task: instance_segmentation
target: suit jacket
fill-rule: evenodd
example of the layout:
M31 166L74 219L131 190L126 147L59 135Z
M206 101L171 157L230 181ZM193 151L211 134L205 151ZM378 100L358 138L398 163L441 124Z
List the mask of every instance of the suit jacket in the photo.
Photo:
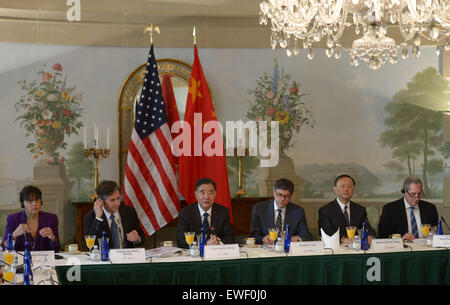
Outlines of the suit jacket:
M201 234L202 220L198 206L198 202L193 204L189 205L180 210L179 215L178 224L176 232L176 239L178 247L185 248L189 248L189 246L185 240L184 232L195 232L196 234ZM233 244L235 241L231 226L228 208L213 202L210 225L210 228L214 227L216 234L224 244Z
M123 229L124 241L124 248L143 247L145 240L145 236L142 230L134 207L128 206L122 203L119 208L119 212ZM105 213L104 212L102 217L103 221L99 221L96 217L93 209L84 216L84 234L92 234L97 236L96 242L98 245L98 239L102 239L102 232L106 230L106 236L111 240L111 230L108 223ZM126 234L134 230L137 231L140 237L140 242L135 244L127 240ZM110 247L113 245L110 241Z
M402 236L406 233L408 233L407 212L405 207L404 198L398 200L387 204L383 206L382 212L379 223L378 228L379 237L383 238L387 238L393 234L401 234ZM438 215L436 207L431 203L421 200L418 204L420 214L421 224L431 224L431 226L437 226L438 220Z
M275 221L274 200L269 200L267 201L261 202L254 205L252 211L250 234L250 236L255 237L255 241L257 244L261 244L264 237L269 234L268 232L268 228L275 228ZM299 236L304 241L312 241L312 236L308 229L304 209L293 203L288 203L286 207L283 228L284 231L287 223L289 226L291 236Z
M346 228L346 221L344 215L340 206L336 199L323 206L319 209L319 235L321 227L327 235L333 235L339 228L340 232L340 241L343 237L347 237ZM350 200L350 222L349 226L355 226L359 229L362 228L362 223L365 222L367 227L368 233L369 235L376 236L376 232L371 226L368 220L366 208Z
M33 252L34 250L39 251L52 250L59 251L60 247L58 227L59 222L56 214L49 213L40 211L39 213L38 226L36 238L35 243L31 242L32 239L31 234L26 232L27 238L30 243L31 249ZM9 233L13 233L20 224L26 224L26 215L25 210L17 213L9 215L7 218L7 222L5 234L4 238L5 242ZM50 227L55 235L55 242L52 242L49 238L41 236L38 231L45 227ZM22 235L16 238L14 249L17 251L24 251L25 247L25 236Z

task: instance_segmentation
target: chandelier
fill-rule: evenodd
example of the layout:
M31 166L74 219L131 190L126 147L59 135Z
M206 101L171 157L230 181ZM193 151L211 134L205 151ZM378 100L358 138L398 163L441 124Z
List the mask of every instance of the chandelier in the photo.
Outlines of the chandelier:
M274 50L277 45L286 49L287 56L298 55L301 47L309 49L307 57L313 59L312 45L326 39L326 53L328 57L334 56L339 59L342 46L339 41L347 27L354 27L356 35L362 34L363 37L354 41L350 50L351 60L351 65L359 65L359 61L366 62L371 69L377 69L386 62L396 63L399 47L393 39L386 36L389 27L395 26L399 28L403 40L400 45L402 58L406 58L408 54L407 42L412 42L412 55L417 58L420 54L420 46L423 38L430 41L437 45L437 54L442 46L446 51L450 51L450 0L263 0L260 4L260 24L267 25L270 21L271 27L271 45Z

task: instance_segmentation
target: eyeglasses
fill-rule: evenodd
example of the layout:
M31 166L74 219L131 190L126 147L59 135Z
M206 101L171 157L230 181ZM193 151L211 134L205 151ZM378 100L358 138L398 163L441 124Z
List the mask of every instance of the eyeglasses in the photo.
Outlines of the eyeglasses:
M411 197L416 197L416 196L420 198L420 197L424 196L424 193L423 192L415 193L411 193L407 191L405 192Z
M352 185L338 185L335 187L341 188L354 189L354 186Z
M288 194L284 195L279 193L275 193L275 197L277 197L279 199L289 199L293 196L290 194Z
M32 205L34 204L35 205L39 205L43 202L42 201L41 199L37 199L33 200L25 200L25 203Z

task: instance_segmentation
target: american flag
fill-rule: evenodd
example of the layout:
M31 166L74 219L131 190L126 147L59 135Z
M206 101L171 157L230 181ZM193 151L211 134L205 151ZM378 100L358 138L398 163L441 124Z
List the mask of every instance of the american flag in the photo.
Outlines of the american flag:
M136 101L135 112L135 121L128 152L123 195L125 204L129 205L135 208L145 234L149 236L177 217L180 208L175 167L171 147L172 140L164 102L155 58L152 44L149 54L141 94Z

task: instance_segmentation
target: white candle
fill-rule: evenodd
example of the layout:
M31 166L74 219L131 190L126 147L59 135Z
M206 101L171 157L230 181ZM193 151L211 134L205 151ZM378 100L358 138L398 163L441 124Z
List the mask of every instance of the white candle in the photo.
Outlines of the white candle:
M85 124L84 131L84 149L87 149L87 127Z
M109 138L110 134L109 133L110 131L108 126L107 131L107 149L110 149L110 145Z
M99 141L98 142L99 136L99 129L97 125L95 123L94 130L94 136L95 144L95 148L98 149Z

